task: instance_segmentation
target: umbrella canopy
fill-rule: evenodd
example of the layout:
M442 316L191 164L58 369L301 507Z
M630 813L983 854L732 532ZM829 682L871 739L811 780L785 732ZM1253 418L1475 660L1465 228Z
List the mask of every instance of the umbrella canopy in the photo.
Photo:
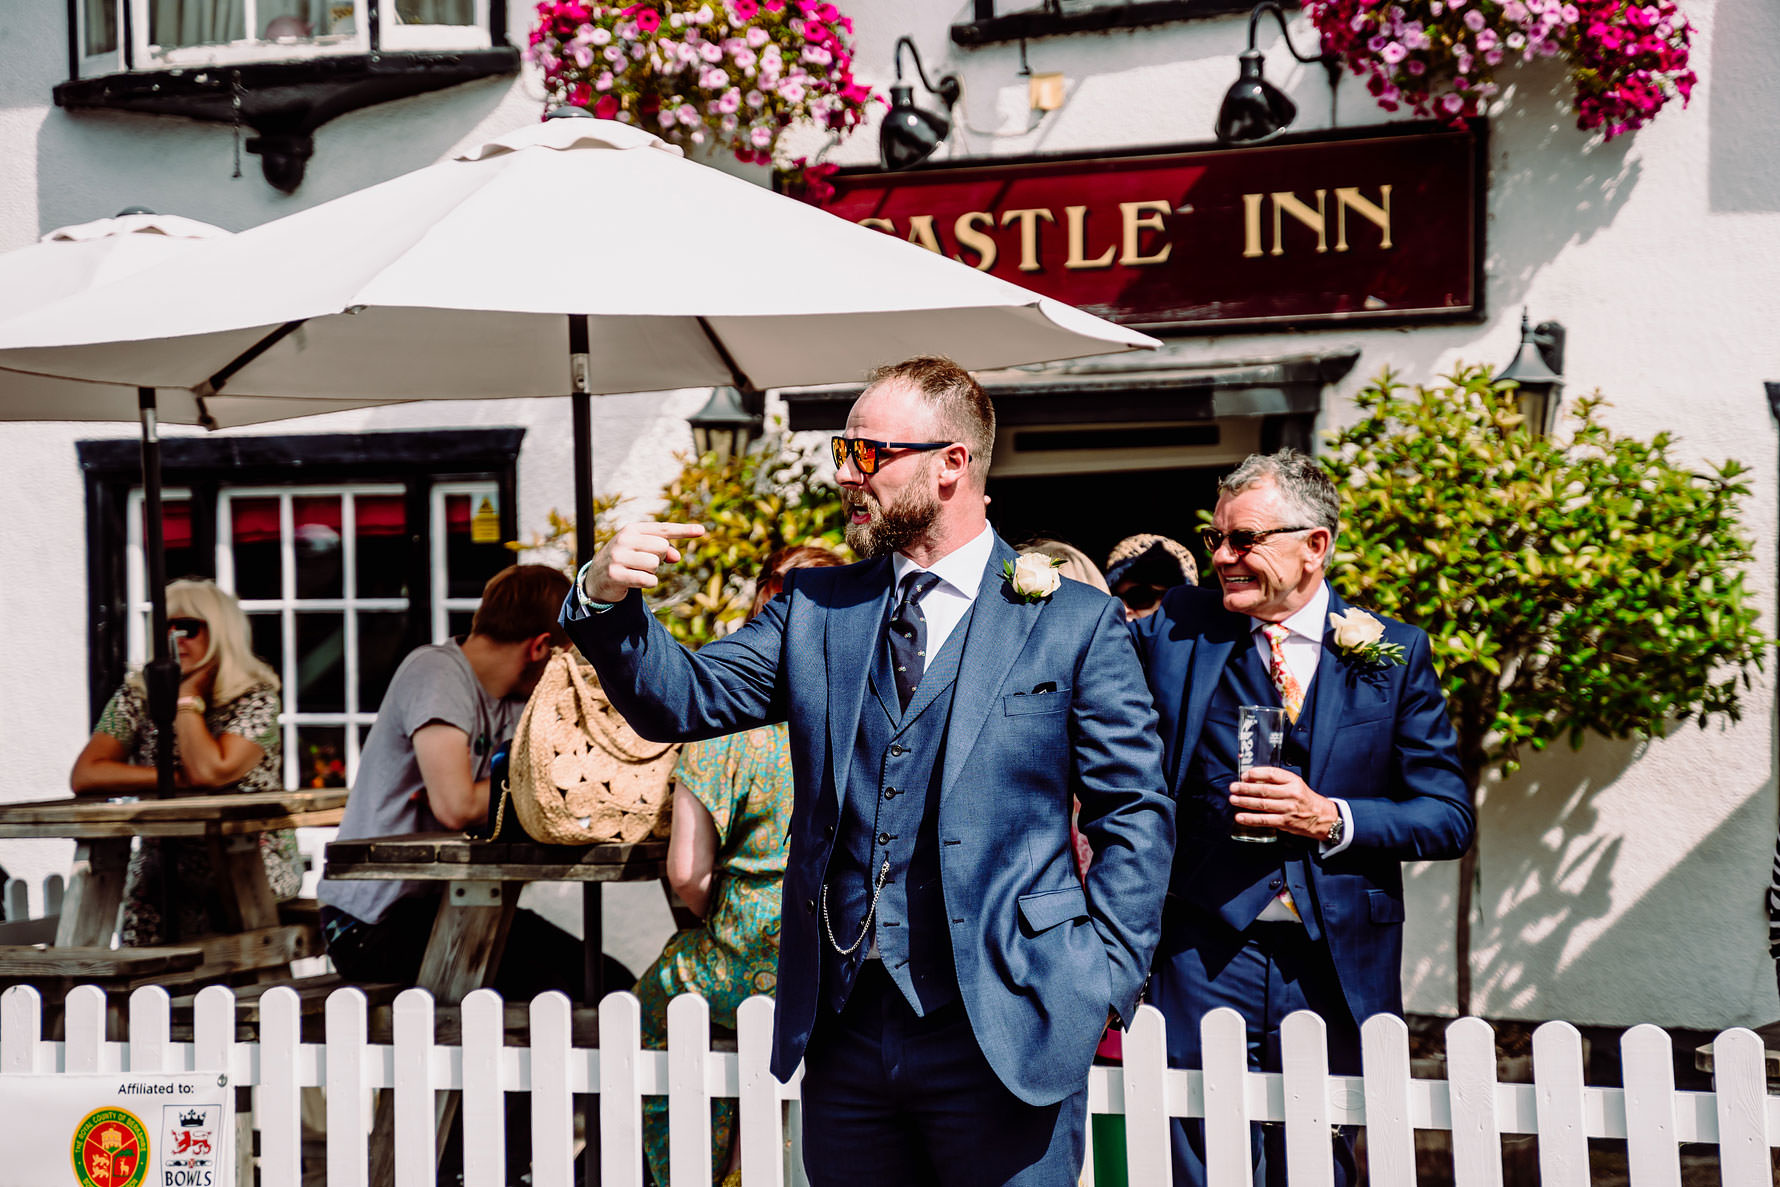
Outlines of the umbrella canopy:
M516 397L722 385L758 388L854 379L873 366L918 353L944 353L973 370L1157 346L1143 335L682 157L677 148L626 124L588 119L545 121L454 158L223 240L199 244L173 268L151 269L0 326L0 368L19 373L156 388L176 407L180 392L216 425L235 423L246 398L361 400ZM581 318L588 332L586 378L570 376L571 325Z

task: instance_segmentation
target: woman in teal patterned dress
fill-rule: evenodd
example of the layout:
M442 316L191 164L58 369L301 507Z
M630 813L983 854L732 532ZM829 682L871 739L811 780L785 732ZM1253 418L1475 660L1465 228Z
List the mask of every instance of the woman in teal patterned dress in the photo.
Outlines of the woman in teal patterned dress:
M794 784L785 725L779 724L685 746L677 765L667 876L677 895L702 921L701 926L676 933L635 987L642 1009L642 1039L645 1048L666 1049L666 1009L673 995L693 991L707 998L712 1025L734 1029L738 1005L750 995L775 993L782 891ZM844 563L837 555L816 546L803 546L779 551L767 561L754 601L753 614L781 591L785 572L800 567L825 567ZM644 1147L650 1169L659 1187L668 1187L668 1113L666 1097L644 1097ZM712 1101L713 1176L721 1181L733 1168L735 1102Z

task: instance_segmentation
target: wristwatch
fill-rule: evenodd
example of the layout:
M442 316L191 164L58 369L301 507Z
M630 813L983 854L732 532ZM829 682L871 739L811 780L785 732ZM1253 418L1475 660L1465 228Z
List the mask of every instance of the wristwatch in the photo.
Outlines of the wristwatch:
M1333 847L1339 845L1344 837L1345 829L1345 817L1338 813L1337 818L1324 839L1323 844L1328 847Z

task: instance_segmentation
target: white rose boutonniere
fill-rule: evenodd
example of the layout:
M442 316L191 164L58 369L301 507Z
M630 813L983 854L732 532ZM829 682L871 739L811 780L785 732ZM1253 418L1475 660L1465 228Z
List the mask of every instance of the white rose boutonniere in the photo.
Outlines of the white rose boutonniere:
M1015 561L1004 562L1004 574L1013 592L1028 602L1037 602L1049 598L1059 586L1062 579L1056 570L1062 561L1034 552L1021 553Z
M1336 646L1343 654L1361 663L1382 668L1404 663L1404 651L1402 645L1383 641L1384 625L1378 618L1356 607L1350 607L1341 614L1329 614L1329 622Z

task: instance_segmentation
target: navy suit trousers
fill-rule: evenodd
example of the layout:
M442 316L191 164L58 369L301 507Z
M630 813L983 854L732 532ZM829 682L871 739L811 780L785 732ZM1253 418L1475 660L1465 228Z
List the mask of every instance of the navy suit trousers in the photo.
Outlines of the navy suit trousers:
M1167 919L1151 985L1152 999L1168 1019L1168 1060L1171 1067L1202 1068L1199 1020L1214 1007L1231 1007L1247 1020L1248 1063L1252 1070L1281 1071L1280 1022L1293 1011L1310 1009L1323 1017L1328 1032L1330 1073L1356 1075L1361 1072L1360 1032L1346 1005L1326 944L1311 940L1300 923L1255 923L1241 933L1195 907L1181 906ZM1204 1121L1178 1118L1173 1122L1172 1145L1175 1187L1205 1187ZM1286 1187L1284 1125L1256 1124L1251 1135L1256 1185ZM1350 1134L1342 1132L1332 1142L1335 1187L1350 1187L1357 1182Z
M918 1018L878 960L866 960L842 1013L823 1011L807 1049L802 1087L805 1169L814 1187L1075 1187L1083 1164L1086 1084L1057 1104L1035 1106L1022 1102L1007 1089L981 1052L960 999Z

